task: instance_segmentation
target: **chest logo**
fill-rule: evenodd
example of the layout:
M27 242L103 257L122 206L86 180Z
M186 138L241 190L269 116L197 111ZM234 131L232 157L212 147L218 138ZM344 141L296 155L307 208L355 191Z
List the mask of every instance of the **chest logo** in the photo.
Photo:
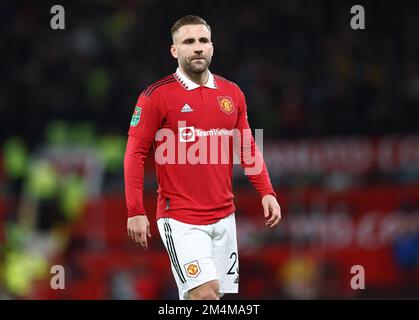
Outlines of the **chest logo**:
M227 114L231 114L234 110L234 106L231 97L225 96L220 96L222 97L217 97L218 102L221 110L225 113Z
M182 107L181 112L193 112L193 109L187 104L186 104Z
M183 127L179 128L179 136L180 142L191 142L195 141L195 128L192 126L188 127Z

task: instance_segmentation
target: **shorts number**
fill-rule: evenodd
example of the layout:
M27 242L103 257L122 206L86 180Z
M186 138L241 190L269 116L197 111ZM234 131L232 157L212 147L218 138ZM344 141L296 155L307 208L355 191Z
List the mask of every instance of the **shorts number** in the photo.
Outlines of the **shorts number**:
M238 253L234 252L230 255L230 258L231 260L234 255L234 261L231 267L227 273L227 275L234 275L235 273L236 272L232 271L237 261L237 254Z

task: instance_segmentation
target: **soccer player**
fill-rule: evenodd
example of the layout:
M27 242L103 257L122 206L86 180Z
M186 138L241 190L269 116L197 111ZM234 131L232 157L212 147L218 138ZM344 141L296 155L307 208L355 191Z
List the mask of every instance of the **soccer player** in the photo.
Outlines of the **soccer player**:
M266 225L275 227L281 219L280 207L270 181L266 166L250 132L250 143L246 143L246 135L250 130L247 118L247 108L244 95L237 85L208 71L214 51L210 26L201 17L189 15L177 20L171 28L173 43L170 50L171 54L179 62L176 72L147 87L139 96L130 125L124 163L125 190L128 213L127 231L129 237L146 250L151 228L143 204L144 163L152 143L155 150L155 157L158 192L156 219L160 235L169 255L172 271L178 287L180 299L216 300L226 293L238 293L238 257L232 185L232 150L237 144L233 137L241 137L238 148L234 148L245 171L250 168L248 158L254 153L255 163L260 161L260 169L247 175L252 184L261 196ZM213 144L220 141L225 143Z

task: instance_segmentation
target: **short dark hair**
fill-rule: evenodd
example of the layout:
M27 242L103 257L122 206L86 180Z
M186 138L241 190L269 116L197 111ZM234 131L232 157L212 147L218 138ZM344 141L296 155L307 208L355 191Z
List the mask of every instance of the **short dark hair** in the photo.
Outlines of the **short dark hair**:
M187 25L205 25L211 33L211 29L210 27L204 19L198 16L194 15L188 15L179 19L175 22L171 28L171 32L172 36L180 27Z

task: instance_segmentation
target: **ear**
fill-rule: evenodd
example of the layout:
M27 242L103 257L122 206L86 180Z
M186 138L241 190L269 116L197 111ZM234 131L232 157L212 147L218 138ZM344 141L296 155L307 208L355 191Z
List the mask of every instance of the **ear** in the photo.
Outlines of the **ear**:
M170 50L172 56L176 59L178 58L178 55L176 46L172 44Z

